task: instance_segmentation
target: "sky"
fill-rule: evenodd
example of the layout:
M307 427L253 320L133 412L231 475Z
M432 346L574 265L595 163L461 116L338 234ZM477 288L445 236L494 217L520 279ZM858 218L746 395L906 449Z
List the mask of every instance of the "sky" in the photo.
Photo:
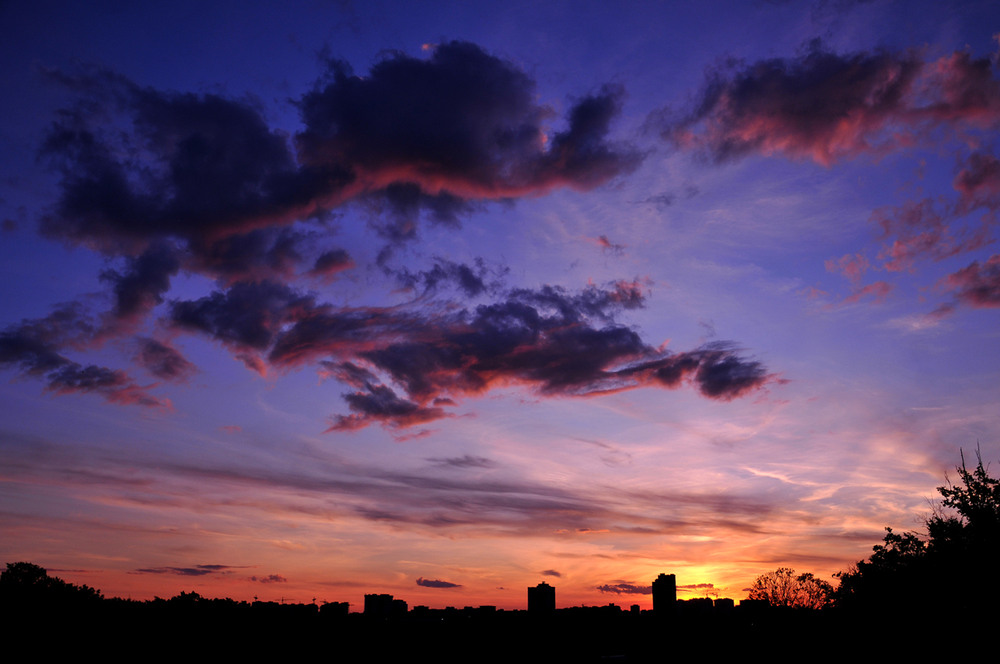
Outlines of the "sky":
M1000 190L1000 8L990 1L586 2L64 2L0 3L0 271L0 562L30 561L67 580L139 600L191 591L207 596L296 602L345 601L361 611L364 593L390 593L414 605L525 607L527 586L553 584L559 606L652 604L648 586L659 573L676 574L679 597L744 597L755 576L784 566L828 580L871 552L886 528L919 531L962 453L1000 465L1000 250L996 241Z

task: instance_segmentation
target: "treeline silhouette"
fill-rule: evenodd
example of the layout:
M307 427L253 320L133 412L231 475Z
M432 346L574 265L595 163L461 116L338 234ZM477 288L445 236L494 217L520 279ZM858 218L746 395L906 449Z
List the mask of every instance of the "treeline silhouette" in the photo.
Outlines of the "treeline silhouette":
M67 583L29 562L8 563L0 578L0 603L5 631L51 654L101 653L104 659L169 658L204 659L320 657L334 661L404 661L427 655L434 661L521 662L656 661L705 654L736 657L780 643L781 652L806 654L822 643L825 654L858 654L890 638L895 656L942 645L960 633L991 634L998 618L1000 531L1000 480L990 476L977 448L977 467L968 470L963 453L957 483L939 487L943 505L926 520L927 536L888 531L867 559L838 574L839 587L784 567L756 579L748 600L737 605L705 599L672 603L666 611L624 611L616 606L567 608L541 614L488 607L434 610L423 607L399 611L349 613L347 603L297 604L207 598L185 591L172 598L141 601L104 597L97 589Z

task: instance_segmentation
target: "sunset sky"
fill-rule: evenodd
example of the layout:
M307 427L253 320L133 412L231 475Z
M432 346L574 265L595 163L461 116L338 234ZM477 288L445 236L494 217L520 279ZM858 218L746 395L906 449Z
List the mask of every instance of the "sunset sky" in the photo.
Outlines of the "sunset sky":
M525 607L528 585L555 585L558 605L651 604L648 585L661 572L676 574L680 597L743 597L755 576L783 565L827 579L868 554L888 527L919 531L962 448L1000 469L1000 45L1000 8L994 1L636 2L359 2L40 2L0 2L0 414L0 564L24 560L110 595L145 599L188 591L240 599L348 601L359 611L366 592L391 593L412 605Z

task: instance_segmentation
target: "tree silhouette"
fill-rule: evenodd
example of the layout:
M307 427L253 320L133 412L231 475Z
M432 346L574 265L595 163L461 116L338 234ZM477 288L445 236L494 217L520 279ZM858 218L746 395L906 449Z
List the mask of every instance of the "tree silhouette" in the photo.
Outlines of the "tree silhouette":
M0 573L0 599L6 604L24 606L47 604L52 605L98 601L102 599L101 592L85 585L79 586L66 582L59 578L49 576L44 568L28 562L7 563L5 572Z
M943 498L942 505L926 522L928 537L926 541L913 532L898 534L887 528L883 543L874 547L872 555L840 574L840 584L834 596L840 607L877 611L889 601L902 612L915 615L947 607L952 614L972 617L984 615L1000 591L995 567L1000 554L1000 480L990 476L977 447L977 466L969 471L962 452L960 465L956 467L960 483L937 487ZM957 515L948 514L944 509L953 509Z
M988 547L996 547L1000 533L1000 479L990 477L983 465L980 449L976 448L977 465L971 472L967 469L963 451L961 455L962 464L956 468L961 480L961 485L954 485L949 481L947 486L938 487L938 491L944 497L943 504L956 510L961 516L957 519L938 516L933 517L928 524L930 531L932 527L938 528L938 539L950 537L968 540L973 546ZM935 539L935 533L931 530L931 540Z
M778 568L777 570L766 573L758 577L751 587L748 598L754 600L766 600L771 606L808 609L819 609L828 605L833 591L832 585L816 577L811 573L796 574L792 568Z

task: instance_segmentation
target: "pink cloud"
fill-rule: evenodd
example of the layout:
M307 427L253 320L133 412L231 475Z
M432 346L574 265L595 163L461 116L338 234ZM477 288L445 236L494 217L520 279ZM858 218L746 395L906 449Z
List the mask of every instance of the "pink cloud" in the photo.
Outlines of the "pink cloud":
M932 128L943 127L960 132L969 129L993 129L1000 125L1000 83L993 77L990 59L974 59L967 53L957 53L926 63L917 51L834 54L816 45L800 58L764 60L711 73L694 111L684 118L667 118L663 123L662 135L684 149L706 149L717 162L753 154L780 154L793 159L809 159L825 166L865 154L877 156L922 142Z
M855 290L854 292L843 300L843 304L851 304L856 303L867 297L871 297L877 302L882 302L891 292L893 288L892 285L884 281L877 281Z
M1000 255L993 255L985 263L981 264L977 261L958 271L949 275L942 280L941 285L948 290L954 291L956 299L963 304L979 308L993 308L1000 307Z

